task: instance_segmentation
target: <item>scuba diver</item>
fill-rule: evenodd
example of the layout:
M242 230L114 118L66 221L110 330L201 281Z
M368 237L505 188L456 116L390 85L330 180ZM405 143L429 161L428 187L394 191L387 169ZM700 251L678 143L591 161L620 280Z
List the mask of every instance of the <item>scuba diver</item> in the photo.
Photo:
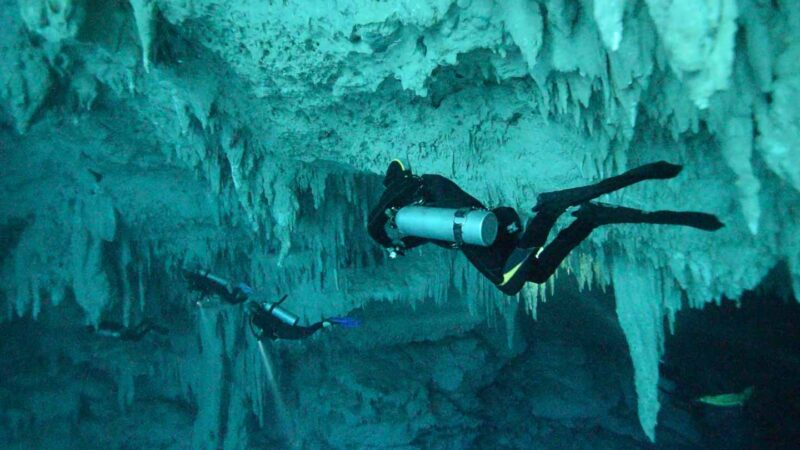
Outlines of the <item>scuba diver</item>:
M410 249L426 243L432 243L445 248L460 249L474 266L500 290L507 295L516 295L526 282L543 283L553 274L568 254L596 228L603 225L627 223L644 223L688 226L713 232L723 226L716 216L700 212L660 211L649 212L590 201L600 196L645 180L674 178L683 167L662 161L641 166L591 185L540 194L533 209L534 216L528 220L523 231L518 213L511 207L498 207L490 210L447 178L434 174L415 175L398 159L389 164L383 183L386 190L368 216L368 232L375 241L386 249L390 258L395 258ZM580 207L571 214L577 218L545 246L548 235L560 216L573 206Z
M259 340L269 339L274 340L282 339L293 340L305 339L321 329L336 325L348 328L354 328L359 326L359 321L353 318L341 317L325 319L307 326L298 325L299 318L279 306L287 299L285 294L277 303L265 303L249 302L248 307L250 315L250 326L255 337Z
M254 336L259 340L276 340L280 339L295 340L308 338L319 330L334 325L341 326L345 328L354 328L360 326L360 322L356 319L348 317L336 317L322 320L313 324L306 326L299 325L299 317L281 306L289 295L285 295L276 302L259 301L255 298L261 295L256 293L251 287L242 282L236 285L220 277L211 274L204 270L184 270L184 274L189 284L190 289L201 292L202 296L217 295L228 304L237 304L246 303L250 326Z
M102 321L96 329L92 326L88 326L89 330L95 332L97 335L119 339L125 341L139 341L151 331L155 332L160 335L164 335L169 331L165 328L153 323L148 319L145 319L134 327L126 327L120 323L108 321Z
M190 270L184 269L183 272L191 290L197 291L201 292L203 298L213 294L225 302L231 304L240 304L246 301L252 293L252 289L244 283L240 283L236 286L224 279L217 277L206 270L199 269L195 270Z

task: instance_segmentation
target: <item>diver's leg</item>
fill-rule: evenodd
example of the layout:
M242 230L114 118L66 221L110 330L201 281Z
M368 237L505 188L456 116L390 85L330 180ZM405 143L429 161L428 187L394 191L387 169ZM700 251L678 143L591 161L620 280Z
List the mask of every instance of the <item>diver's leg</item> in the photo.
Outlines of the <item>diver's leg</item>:
M534 217L528 220L526 227L522 235L516 243L514 248L504 262L501 277L495 283L500 290L509 295L515 295L527 280L528 267L536 260L536 255L544 245L556 221L563 211L548 208L538 211Z
M537 203L532 211L538 211L546 209L558 210L562 211L571 206L576 206L600 196L648 179L668 179L677 176L682 171L682 166L669 163L662 161L648 164L632 169L622 174L604 179L596 184L550 192L540 194L537 198Z
M544 283L556 270L573 249L587 238L596 227L616 223L645 223L679 225L714 231L724 226L715 215L695 212L661 211L647 212L631 208L617 207L593 203L586 203L572 215L578 217L573 223L563 230L534 257L530 257L517 267L506 273L505 283L498 286L503 292L513 295L517 293L526 281Z
M295 340L308 338L319 330L325 327L325 321L321 321L307 326L300 326L298 325L287 327L277 334L280 339L290 339Z
M539 254L528 270L526 280L538 283L544 283L557 269L572 250L589 236L597 225L585 220L578 218L571 224L560 232Z
M528 280L538 283L543 283L551 276L573 249L590 235L593 229L599 226L618 223L641 223L664 224L688 226L710 231L716 230L724 226L716 217L710 214L694 212L661 211L649 212L631 208L617 207L594 203L586 203L577 211L573 215L577 217L576 221L562 231L541 251L528 271Z
M128 340L138 341L142 339L152 328L152 324L148 320L144 320L132 330L128 335Z
M527 248L536 247L542 247L546 242L550 232L563 211L556 211L547 209L536 213L535 216L528 220L524 231L517 243L517 247Z
M533 264L539 252L544 252L543 248L550 232L559 217L570 206L584 203L590 199L647 179L662 179L675 177L682 170L682 166L661 161L634 168L620 175L608 178L593 185L542 194L537 198L537 204L533 209L537 214L527 222L526 229L503 266L503 279L496 283L499 289L505 293L512 295L519 291L527 278L528 269ZM585 224L579 224L566 235L559 235L563 239L577 239L578 234L591 233L591 226L586 232L589 222ZM586 236L567 246L570 250ZM565 253L558 262L564 259Z
M142 322L133 327L123 330L120 335L120 340L131 341L137 341L141 339L144 333L142 330L145 329L146 323Z
M574 216L592 223L597 226L609 224L634 223L644 223L687 226L709 231L716 231L724 226L716 216L707 213L679 211L655 211L649 212L631 208L615 206L592 202L583 204L578 210L573 213Z
M505 273L503 282L497 286L500 290L509 295L515 295L527 281L532 281L538 283L543 283L551 276L570 252L579 244L590 235L596 225L588 221L579 218L566 228L559 232L557 236L552 241L542 248L537 250L527 258L516 266L511 268Z

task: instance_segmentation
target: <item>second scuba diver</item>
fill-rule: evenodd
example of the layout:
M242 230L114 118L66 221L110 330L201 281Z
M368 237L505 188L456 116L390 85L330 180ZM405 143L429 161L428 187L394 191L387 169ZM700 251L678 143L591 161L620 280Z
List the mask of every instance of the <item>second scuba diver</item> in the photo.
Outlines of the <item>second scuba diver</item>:
M544 283L574 248L590 235L593 230L602 225L628 223L645 223L687 226L713 232L723 226L716 216L700 212L662 211L646 212L641 210L590 202L595 198L644 180L674 178L683 167L662 161L641 166L591 185L540 194L532 210L535 214L522 230L519 214L511 207L500 207L489 210L479 201L464 191L452 181L440 175L432 174L415 175L398 159L389 164L383 183L386 189L368 217L368 230L371 237L389 252L390 259L401 255L407 250L426 243L433 243L442 247L460 249L474 266L500 290L507 295L517 294L526 282ZM546 245L547 238L556 221L568 208L574 206L581 207L571 214L577 218Z
M152 331L160 335L165 335L168 331L167 329L154 323L148 319L145 319L137 325L132 327L126 327L121 323L109 321L102 321L97 328L92 326L88 326L89 331L93 332L100 336L113 338L125 341L139 341L146 335Z
M244 283L234 284L205 270L185 270L184 274L189 284L190 289L201 292L203 296L216 295L225 302L231 304L239 304L247 302L246 306L248 311L251 330L258 340L271 339L297 340L309 337L321 329L336 325L348 328L354 328L360 325L359 320L348 317L338 317L325 319L307 326L299 325L299 317L282 307L282 303L287 299L288 295L284 295L278 302L269 302L257 300L253 289Z

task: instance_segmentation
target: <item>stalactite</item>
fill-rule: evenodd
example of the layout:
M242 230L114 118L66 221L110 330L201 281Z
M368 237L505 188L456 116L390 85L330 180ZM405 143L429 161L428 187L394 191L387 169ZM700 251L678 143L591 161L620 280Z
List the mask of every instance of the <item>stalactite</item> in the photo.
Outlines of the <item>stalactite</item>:
M143 67L147 73L150 69L150 56L152 44L154 36L155 24L155 1L151 0L129 0L132 7L142 52L141 56Z
M664 349L664 317L669 318L670 330L674 322L674 314L681 306L681 292L665 278L663 271L655 270L648 264L643 264L630 256L616 255L612 261L612 275L614 283L618 319L626 338L634 368L634 378L638 400L638 408L640 421L645 432L651 440L655 440L655 427L660 406L658 397L659 365Z
M220 446L220 431L222 426L220 422L221 392L219 383L223 376L224 343L219 333L220 323L222 319L220 311L211 311L201 308L198 318L198 324L201 348L201 357L200 366L193 368L192 389L196 396L198 411L194 426L193 446L198 448L215 447Z

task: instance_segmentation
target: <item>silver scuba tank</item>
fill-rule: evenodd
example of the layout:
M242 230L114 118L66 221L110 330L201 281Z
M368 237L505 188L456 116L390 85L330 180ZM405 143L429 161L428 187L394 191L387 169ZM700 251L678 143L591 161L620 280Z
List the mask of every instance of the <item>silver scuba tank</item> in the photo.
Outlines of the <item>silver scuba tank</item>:
M290 326L294 326L299 322L299 317L285 309L280 306L279 303L275 303L265 302L263 306L271 315L279 320L284 323Z
M443 208L420 206L407 206L398 210L394 219L398 231L405 236L411 236L436 240L487 247L492 245L497 238L498 228L498 219L492 211L463 208Z

